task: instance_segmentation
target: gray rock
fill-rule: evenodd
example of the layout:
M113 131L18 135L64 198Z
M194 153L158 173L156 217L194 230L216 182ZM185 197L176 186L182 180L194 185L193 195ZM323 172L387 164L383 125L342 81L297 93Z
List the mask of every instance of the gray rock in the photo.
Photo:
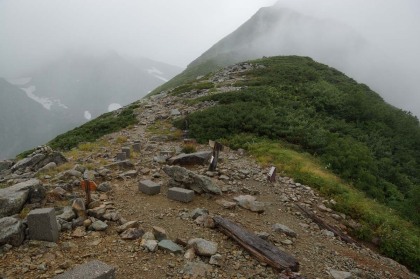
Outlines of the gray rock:
M231 202L223 199L218 199L220 200L216 200L216 203L222 206L223 208L228 209L232 209L236 208L236 204L235 202Z
M130 170L126 172L125 172L120 175L120 177L125 178L125 177L129 177L133 178L137 176L138 174L137 170Z
M66 221L70 221L76 218L76 215L71 206L65 206L62 214L55 216L59 219L65 220Z
M97 188L97 191L103 192L107 192L111 190L112 188L110 182L103 182L99 184Z
M55 162L51 162L47 164L38 170L38 172L42 172L53 169L57 167L57 164Z
M195 220L198 217L204 215L208 215L209 213L210 212L206 209L201 208L197 208L193 210L190 214L191 218Z
M179 110L177 109L172 109L171 112L171 116L177 116L181 114Z
M203 192L215 194L221 194L221 190L213 183L211 179L205 176L199 175L182 167L176 166L171 167L169 166L164 166L163 169L165 173L169 176L176 182L181 183L184 187L192 190L198 193L203 193Z
M129 240L133 240L141 238L144 234L144 230L143 230L139 228L128 228L128 229L121 233L120 236L122 239Z
M223 256L219 254L215 254L210 257L209 264L219 266L221 266L221 263L220 263L223 257L221 257Z
M53 242L57 242L59 234L57 222L54 208L40 208L38 209L31 210L27 216L29 235L30 239L35 240L39 240ZM71 222L70 224L70 230L71 228Z
M191 239L187 242L189 247L194 247L195 250L197 255L204 256L211 256L217 253L218 245L217 243L200 238L193 238L195 239Z
M22 209L24 205L27 201L31 199L31 196L37 197L39 193L45 193L45 188L38 179L31 179L0 190L0 218L11 215L19 213Z
M106 213L106 209L105 205L101 205L101 206L91 209L90 209L87 211L88 215L98 219L103 219L104 214Z
M144 240L143 242L142 240L142 244L141 246L146 248L147 250L151 252L155 252L158 248L158 242L155 240Z
M14 162L10 160L2 160L4 161L0 161L0 172L5 171L3 170L7 170L9 169L13 166Z
M29 168L34 171L37 171L49 163L52 162L56 163L56 165L60 165L66 162L67 162L67 160L61 153L57 152L45 152L47 153L42 153L32 154L25 158L19 161L15 164L11 168L14 173L18 170L24 170L27 168Z
M285 225L277 223L272 226L272 227L274 231L278 232L283 233L288 236L291 237L295 237L297 236L296 232L295 232L291 229Z
M181 253L183 252L183 248L177 244L170 240L164 239L158 243L159 248L166 250L173 253Z
M54 279L73 279L77 278L92 279L115 279L116 277L115 273L116 269L115 268L104 263L98 260L94 260L87 263L78 266L62 274L56 276Z
M328 237L334 237L334 233L328 230L324 229L323 231L322 229L322 234L323 234Z
M246 195L241 195L234 198L234 200L236 200L240 206L251 211L261 213L265 211L265 204L261 202L256 201L256 199L254 196Z
M167 162L171 165L195 165L199 164L202 165L206 164L210 160L212 153L211 151L200 151L202 152L198 152L186 154L183 153L168 159Z
M120 233L130 228L137 228L139 227L139 223L136 221L129 221L118 227L116 229L117 232Z
M190 275L194 278L208 278L213 270L211 265L206 264L202 262L187 262L184 267L183 266L182 272L187 275Z
M122 160L124 161L120 161L106 165L105 167L108 168L117 168L128 169L132 169L134 166L134 164L128 160Z
M350 272L335 270L329 270L330 275L335 279L351 279L353 278L351 273Z
M7 244L14 245L12 246L17 246L21 245L25 238L24 227L21 221L18 219L11 217L5 217L0 219L0 246Z
M168 236L165 229L162 228L157 226L153 226L152 228L155 239L159 241L164 240L168 238Z
M102 221L98 220L94 222L93 222L91 226L93 230L98 231L103 231L107 229L108 225Z

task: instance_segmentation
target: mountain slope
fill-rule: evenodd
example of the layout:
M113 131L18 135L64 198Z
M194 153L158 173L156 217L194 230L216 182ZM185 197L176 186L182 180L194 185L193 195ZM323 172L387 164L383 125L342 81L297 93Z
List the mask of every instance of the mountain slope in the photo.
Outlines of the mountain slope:
M359 223L346 222L345 229L353 235L375 244L382 253L419 272L417 263L420 259L419 227L412 224L419 221L419 196L420 129L418 120L409 114L386 103L374 92L364 85L356 82L334 69L316 62L309 58L292 56L269 58L243 63L226 68L202 78L161 93L116 112L94 120L81 127L60 136L48 143L56 148L68 149L87 140L94 141L107 132L103 120L110 119L116 123L116 130L126 127L125 123L140 121L141 125L133 127L134 139L142 136L135 132L149 126L151 132L160 133L153 140L177 139L180 133L174 132L166 119L171 118L171 108L178 108L185 115L173 123L182 130L188 128L190 136L204 143L209 139L218 140L233 148L245 148L266 167L276 165L280 175L291 177L296 181L319 191L334 209L354 219ZM305 203L311 202L298 196L292 199ZM229 167L225 166L220 174L230 174ZM128 133L124 131L118 134L122 138ZM273 195L283 192L280 187ZM123 121L117 121L121 117L129 117ZM277 202L284 198L276 197Z
M43 143L52 137L69 129L70 125L55 126L55 122L63 123L64 120L62 115L45 110L41 105L28 98L24 91L8 82L4 79L0 78L0 159L10 157L24 150Z
M264 56L285 55L298 55L309 56L319 61L340 69L347 70L360 50L368 46L366 41L358 34L347 26L332 20L321 20L308 16L275 5L271 7L261 8L258 12L236 30L218 42L194 61L189 64L186 70L164 85L153 91L155 92L179 85L184 82L194 80L197 76L204 75L214 70L242 61L259 58Z
M104 113L128 104L146 95L152 89L168 80L181 70L180 68L163 63L143 58L124 58L115 53L109 53L105 55L94 56L77 53L67 53L66 55L39 69L25 74L26 78L22 78L11 81L16 85L12 90L11 85L2 80L0 102L5 109L0 110L1 128L4 132L0 137L0 159L14 156L26 149L32 148L65 131L73 128ZM11 96L16 100L10 100ZM10 91L14 91L13 95Z

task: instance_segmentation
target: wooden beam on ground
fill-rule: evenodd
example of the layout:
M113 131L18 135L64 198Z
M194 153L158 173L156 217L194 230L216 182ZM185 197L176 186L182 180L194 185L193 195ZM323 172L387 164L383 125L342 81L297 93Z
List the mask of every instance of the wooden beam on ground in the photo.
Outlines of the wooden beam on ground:
M299 262L294 257L279 249L275 246L267 241L262 239L255 234L248 231L239 225L220 216L215 216L214 219L216 226L219 230L236 241L252 255L261 261L266 263L279 271L287 269L296 272L299 270Z
M298 204L297 203L297 207L306 215L310 218L317 224L321 227L330 231L334 233L335 236L338 237L343 241L350 244L354 244L360 247L361 245L357 242L347 235L328 224L319 217L312 213L308 210Z

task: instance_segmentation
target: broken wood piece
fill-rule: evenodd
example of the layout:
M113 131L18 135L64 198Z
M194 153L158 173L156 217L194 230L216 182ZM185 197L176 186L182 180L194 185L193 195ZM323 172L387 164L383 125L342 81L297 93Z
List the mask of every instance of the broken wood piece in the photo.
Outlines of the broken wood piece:
M259 260L268 264L279 271L287 269L296 272L299 270L299 262L292 256L283 251L282 251L272 244L262 239L255 234L248 231L237 224L220 216L215 216L214 219L216 226L219 230L236 241L252 255Z
M321 218L310 212L306 209L298 204L297 203L297 207L317 224L323 228L328 230L334 233L335 236L340 238L343 241L350 244L354 244L360 247L360 244L347 235L324 222Z

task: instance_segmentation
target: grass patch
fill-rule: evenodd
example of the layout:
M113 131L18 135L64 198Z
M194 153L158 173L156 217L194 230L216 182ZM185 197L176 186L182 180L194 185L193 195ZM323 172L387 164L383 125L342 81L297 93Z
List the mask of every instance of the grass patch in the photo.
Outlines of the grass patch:
M82 143L93 142L103 136L123 129L138 122L134 111L138 106L138 104L133 104L119 111L104 114L93 120L88 122L85 124L70 131L58 136L48 143L53 149L68 150L77 146Z
M156 136L168 136L168 138L172 140L176 140L181 139L183 135L182 130L176 129L172 129L174 128L171 122L166 120L159 120L147 127L147 132L148 132Z

